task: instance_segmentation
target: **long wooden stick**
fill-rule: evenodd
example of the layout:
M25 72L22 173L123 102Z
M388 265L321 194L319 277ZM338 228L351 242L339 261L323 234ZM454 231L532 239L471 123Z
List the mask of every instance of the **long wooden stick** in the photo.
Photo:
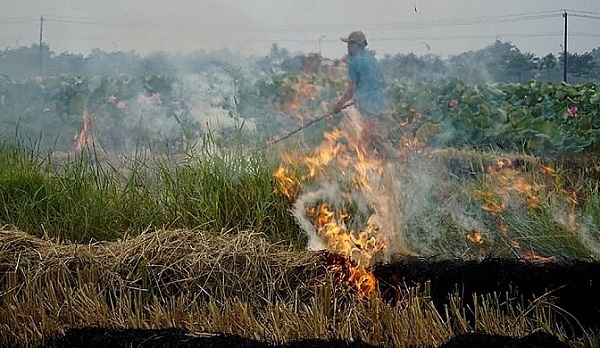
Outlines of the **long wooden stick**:
M307 128L314 124L336 114L332 111L329 112L316 118L312 119L304 124L300 127L291 131L280 137L268 140L266 143L266 148L278 142L288 138L302 130ZM343 106L341 109L342 110L354 104L354 101Z

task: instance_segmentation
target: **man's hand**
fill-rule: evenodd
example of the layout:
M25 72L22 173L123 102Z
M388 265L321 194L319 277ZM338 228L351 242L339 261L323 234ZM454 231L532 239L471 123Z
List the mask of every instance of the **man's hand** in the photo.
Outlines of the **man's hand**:
M350 105L351 104L347 104L348 102L352 100L356 86L352 83L348 83L348 84L345 91L343 95L336 103L333 110L334 114L337 114L341 112L341 110Z

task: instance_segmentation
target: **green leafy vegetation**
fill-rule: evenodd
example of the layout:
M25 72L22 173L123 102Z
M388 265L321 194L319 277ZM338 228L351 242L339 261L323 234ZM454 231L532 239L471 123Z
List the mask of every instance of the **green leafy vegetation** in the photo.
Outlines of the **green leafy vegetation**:
M555 155L564 152L575 153L599 151L600 120L596 116L600 111L600 91L595 83L576 86L568 84L532 81L524 84L506 84L500 83L475 85L456 80L443 80L433 83L426 83L405 79L401 79L393 82L387 91L400 120L412 122L411 129L418 135L419 139L433 146L472 147L509 152L522 152L537 156Z

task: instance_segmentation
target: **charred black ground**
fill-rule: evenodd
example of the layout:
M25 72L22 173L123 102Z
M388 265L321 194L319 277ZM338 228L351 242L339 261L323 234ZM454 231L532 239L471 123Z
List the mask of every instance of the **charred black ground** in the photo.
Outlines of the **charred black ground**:
M567 326L572 328L575 334L580 327L595 329L600 326L600 269L600 263L580 260L566 260L546 262L538 262L519 259L496 259L470 260L451 259L447 260L435 260L424 258L408 257L393 263L375 265L373 271L379 283L379 290L383 299L392 303L397 303L402 291L408 287L423 285L428 281L432 302L441 310L449 301L449 294L459 293L465 305L471 304L473 295L498 294L502 296L519 296L526 303L542 296L546 296L567 313L561 318Z
M180 348L195 347L218 348L222 347L235 348L374 348L378 347L360 341L348 342L337 340L303 340L279 345L267 343L231 335L210 335L206 337L191 336L184 331L179 329L147 330L134 329L124 330L106 329L90 327L78 329L71 329L62 337L47 341L44 347L83 347L87 348L106 347L176 347ZM512 338L507 336L474 333L456 336L438 348L477 348L481 347L494 348L564 348L569 347L554 336L544 333L534 333L521 338Z
M121 330L92 327L68 330L63 337L50 340L44 345L48 347L83 347L87 348L104 347L174 347L182 348L193 347L219 348L223 347L232 348L251 348L284 347L288 348L303 347L359 348L370 348L374 346L361 342L348 342L336 340L303 340L287 344L275 345L234 335L214 334L203 337L193 336L180 329L168 329L154 330L132 329Z

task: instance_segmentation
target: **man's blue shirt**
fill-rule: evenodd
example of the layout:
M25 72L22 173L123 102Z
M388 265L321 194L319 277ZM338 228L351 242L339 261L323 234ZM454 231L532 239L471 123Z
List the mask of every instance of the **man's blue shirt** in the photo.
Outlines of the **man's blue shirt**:
M348 67L348 73L350 81L356 86L355 95L355 99L357 107L362 114L368 116L380 115L386 112L387 108L387 104L385 99L379 66L378 62L371 54L364 50L360 50L350 59Z

